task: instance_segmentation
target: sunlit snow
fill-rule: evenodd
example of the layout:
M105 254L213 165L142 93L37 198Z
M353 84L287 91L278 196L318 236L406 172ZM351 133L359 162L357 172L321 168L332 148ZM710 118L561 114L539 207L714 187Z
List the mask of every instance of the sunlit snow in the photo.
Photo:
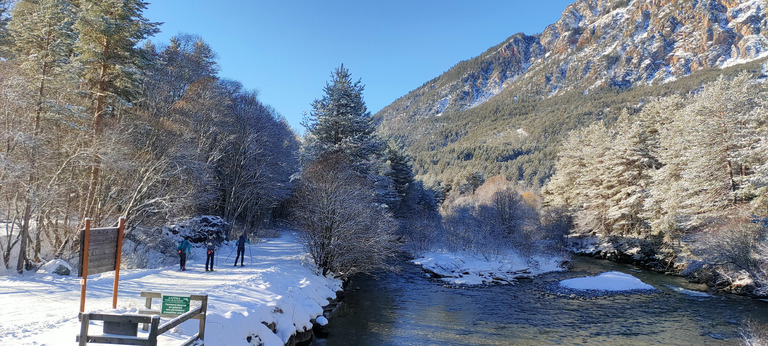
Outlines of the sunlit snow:
M311 319L322 317L323 309L341 288L341 281L316 275L303 247L294 234L286 232L282 237L251 245L246 250L245 267L233 267L234 253L226 259L233 249L231 244L220 249L214 272L204 272L204 255L194 253L187 265L188 271L180 272L177 265L156 269L135 269L121 270L117 309L112 309L112 288L114 272L88 276L86 312L121 313L136 313L144 307L145 299L139 296L142 290L177 295L208 294L209 300L205 337L205 345L248 345L246 338L251 336L254 344L283 345L295 331L312 328ZM49 274L54 268L45 268L38 273L0 275L0 345L74 345L81 326L78 317L80 290L79 278L75 275L63 276ZM198 321L190 320L164 334L158 339L159 345L177 345L196 333ZM276 322L277 335L268 329L262 322ZM91 322L91 330L97 334L101 332L100 322ZM145 331L138 335L146 337ZM198 248L192 251L205 251Z
M631 275L614 271L602 273L596 276L569 279L561 281L560 285L567 288L578 290L590 290L613 291L646 290L654 290L654 287L643 282L637 278Z

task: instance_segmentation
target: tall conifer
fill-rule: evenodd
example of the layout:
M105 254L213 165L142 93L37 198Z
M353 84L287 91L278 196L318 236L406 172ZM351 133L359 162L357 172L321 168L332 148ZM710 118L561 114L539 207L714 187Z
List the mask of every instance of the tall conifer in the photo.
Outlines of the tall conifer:
M34 97L34 107L30 109L27 118L29 122L28 126L32 141L24 141L22 159L26 161L29 173L21 199L24 206L21 217L20 238L20 253L18 257L17 270L21 273L26 266L27 258L27 246L29 242L31 230L31 220L41 206L46 195L39 190L47 188L43 184L44 178L39 174L46 171L39 166L44 153L43 144L46 140L40 137L43 130L41 122L44 116L49 118L56 117L59 100L62 91L70 88L72 79L65 76L71 75L71 68L67 67L76 36L71 29L76 18L69 0L22 0L14 5L12 19L9 25L9 30L14 38L11 47L17 58L13 61L18 63L28 78L28 93ZM40 250L40 233L38 229L35 250L35 258Z
M307 129L306 159L310 161L324 153L335 151L343 151L357 163L369 160L371 155L380 154L381 144L373 138L374 127L371 116L363 100L362 94L364 87L359 80L354 83L348 70L343 65L334 71L331 82L327 83L323 90L325 94L321 99L317 99L313 102L311 114L304 120L304 125Z
M87 84L86 89L91 98L92 130L96 144L106 128L104 121L118 106L132 101L138 89L137 83L139 67L144 63L143 54L136 46L144 39L158 32L158 23L151 23L141 15L148 3L138 0L80 0L80 15L75 25L80 35L76 46L77 60L83 65L82 77ZM94 155L88 192L83 209L83 215L93 215L97 188L98 188L101 163L98 153Z

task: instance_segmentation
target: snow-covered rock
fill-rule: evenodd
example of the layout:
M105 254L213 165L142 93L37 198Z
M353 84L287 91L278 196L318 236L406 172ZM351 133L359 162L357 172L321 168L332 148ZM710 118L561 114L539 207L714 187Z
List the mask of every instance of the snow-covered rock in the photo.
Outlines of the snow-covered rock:
M50 261L43 265L37 272L39 274L55 274L63 276L67 276L75 272L73 268L65 261L60 259L57 259Z

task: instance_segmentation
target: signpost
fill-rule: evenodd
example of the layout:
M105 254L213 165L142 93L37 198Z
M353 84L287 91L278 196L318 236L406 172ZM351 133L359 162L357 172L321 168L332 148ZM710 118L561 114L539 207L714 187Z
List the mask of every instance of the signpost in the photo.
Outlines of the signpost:
M85 219L85 226L81 233L81 248L79 273L81 277L81 291L80 312L84 312L85 299L87 282L87 276L100 273L115 270L115 275L113 289L113 309L116 308L117 300L117 291L119 280L119 273L121 258L124 228L125 228L125 217L120 217L117 227L97 228L91 228L91 219Z
M189 311L190 305L190 296L173 296L163 295L162 300L162 304L161 313L164 315L181 315Z

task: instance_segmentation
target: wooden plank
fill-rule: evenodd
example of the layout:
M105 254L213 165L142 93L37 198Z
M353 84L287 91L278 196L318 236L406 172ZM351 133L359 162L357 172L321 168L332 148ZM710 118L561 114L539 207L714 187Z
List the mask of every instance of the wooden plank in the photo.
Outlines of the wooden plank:
M154 298L161 299L163 294L162 293L152 292L142 291L140 294L141 297L150 298ZM208 295L190 295L190 300L194 300L201 301L207 299Z
M117 246L117 237L113 238L115 239L95 239L97 240L92 239L91 241L90 248L91 250L95 248L111 248L114 252Z
M133 345L149 345L151 344L148 339L144 339L136 337L126 337L104 336L87 336L87 340L82 340L84 339L78 336L76 341L79 341L81 345L86 345L87 342L100 343L110 344Z
M167 322L161 326L160 326L158 330L158 334L162 334L166 332L172 328L190 319L196 315L200 314L204 308L200 307L190 311L184 314L180 315L176 318L172 320Z
M162 298L162 294L160 293L152 292L148 292L144 291L140 293L141 298L142 297L153 298Z
M91 247L88 252L89 256L90 257L102 255L107 255L113 257L115 257L116 253L116 249L111 246L102 246L98 247Z
M177 315L163 314L159 311L155 310L139 310L138 312L139 314L152 315L157 315L161 317L168 317L175 318L181 315ZM191 319L198 319L198 320L202 318L202 314L197 316L191 317Z
M114 266L115 258L114 253L110 254L106 253L100 253L96 254L89 254L89 263L88 261L89 266L100 263L112 262L114 268Z
M143 323L150 323L152 319L152 316L140 314L123 314L119 315L113 314L93 313L89 313L88 316L90 320L95 320L115 322Z
M118 227L101 227L99 228L91 228L91 231L99 232L116 231L118 230Z
M194 342L200 338L200 334L198 333L194 335L189 339L180 345L183 346L189 346L193 344Z

